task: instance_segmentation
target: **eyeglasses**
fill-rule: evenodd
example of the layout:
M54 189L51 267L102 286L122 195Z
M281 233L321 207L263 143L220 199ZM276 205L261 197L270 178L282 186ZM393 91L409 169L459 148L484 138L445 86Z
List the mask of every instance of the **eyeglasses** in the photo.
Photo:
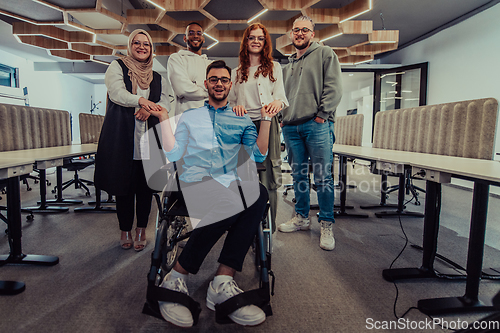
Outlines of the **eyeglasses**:
M137 40L136 40L132 42L133 45L137 47L140 47L141 45L146 48L152 47L151 46L151 45L149 42L145 42L143 43Z
M188 33L189 36L193 36L197 35L198 36L202 36L203 34L203 32L201 31L196 31L190 30Z
M265 41L265 36L257 36L259 37L251 35L246 38L250 41L253 41L257 39L260 43L261 42Z
M294 34L298 34L300 32L304 33L302 34L307 34L307 33L312 30L306 27L302 27L304 28L293 28L292 30Z
M231 81L231 79L227 77L222 77L220 78L215 76L211 76L213 77L208 78L208 82L213 85L217 84L219 80L220 80L223 85L226 85L230 83Z

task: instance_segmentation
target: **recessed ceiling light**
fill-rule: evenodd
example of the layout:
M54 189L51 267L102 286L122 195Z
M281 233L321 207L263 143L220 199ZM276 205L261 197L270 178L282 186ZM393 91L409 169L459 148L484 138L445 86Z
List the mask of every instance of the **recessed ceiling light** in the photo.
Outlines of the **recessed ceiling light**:
M263 14L269 10L267 9L265 9L261 11L257 14L248 20L247 23L250 23L251 22L262 15Z

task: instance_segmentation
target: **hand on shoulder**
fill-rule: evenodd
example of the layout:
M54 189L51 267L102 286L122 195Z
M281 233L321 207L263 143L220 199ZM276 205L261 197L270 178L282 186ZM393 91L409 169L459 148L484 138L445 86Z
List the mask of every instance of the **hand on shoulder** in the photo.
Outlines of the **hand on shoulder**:
M238 116L243 117L247 112L243 105L237 105L232 108L233 112Z

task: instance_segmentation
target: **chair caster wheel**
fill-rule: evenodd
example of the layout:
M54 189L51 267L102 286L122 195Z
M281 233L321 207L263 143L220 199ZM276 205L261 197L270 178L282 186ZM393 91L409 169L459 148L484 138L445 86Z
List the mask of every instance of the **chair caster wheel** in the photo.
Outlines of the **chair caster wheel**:
M56 190L54 189L50 191L52 192L50 193L56 193Z
M296 198L293 198L292 201L294 203L296 203Z
M421 205L420 201L416 201L415 204L415 205L420 206Z
M86 192L85 195L88 197L90 197L90 192Z
M27 217L26 215L26 220L29 221L33 221L34 220L34 216L32 215L28 215Z
M47 182L47 186L51 186L51 182Z
M33 189L31 188L27 188L27 191L31 191Z

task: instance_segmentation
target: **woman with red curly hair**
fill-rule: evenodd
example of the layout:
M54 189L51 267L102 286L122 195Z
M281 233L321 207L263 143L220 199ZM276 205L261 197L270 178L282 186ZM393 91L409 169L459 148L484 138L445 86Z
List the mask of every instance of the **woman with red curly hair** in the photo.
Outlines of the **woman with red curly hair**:
M233 111L242 117L246 112L259 130L261 121L271 121L268 155L263 163L267 170L261 177L261 181L269 193L273 231L274 233L277 207L277 190L281 185L281 162L280 127L277 117L267 117L261 118L261 109L264 108L267 113L274 114L280 112L282 108L289 105L285 94L281 66L272 59L272 44L270 35L265 26L259 23L254 23L245 30L240 46L239 59L239 66L232 70L231 77L233 85L229 95L229 103L233 106Z

